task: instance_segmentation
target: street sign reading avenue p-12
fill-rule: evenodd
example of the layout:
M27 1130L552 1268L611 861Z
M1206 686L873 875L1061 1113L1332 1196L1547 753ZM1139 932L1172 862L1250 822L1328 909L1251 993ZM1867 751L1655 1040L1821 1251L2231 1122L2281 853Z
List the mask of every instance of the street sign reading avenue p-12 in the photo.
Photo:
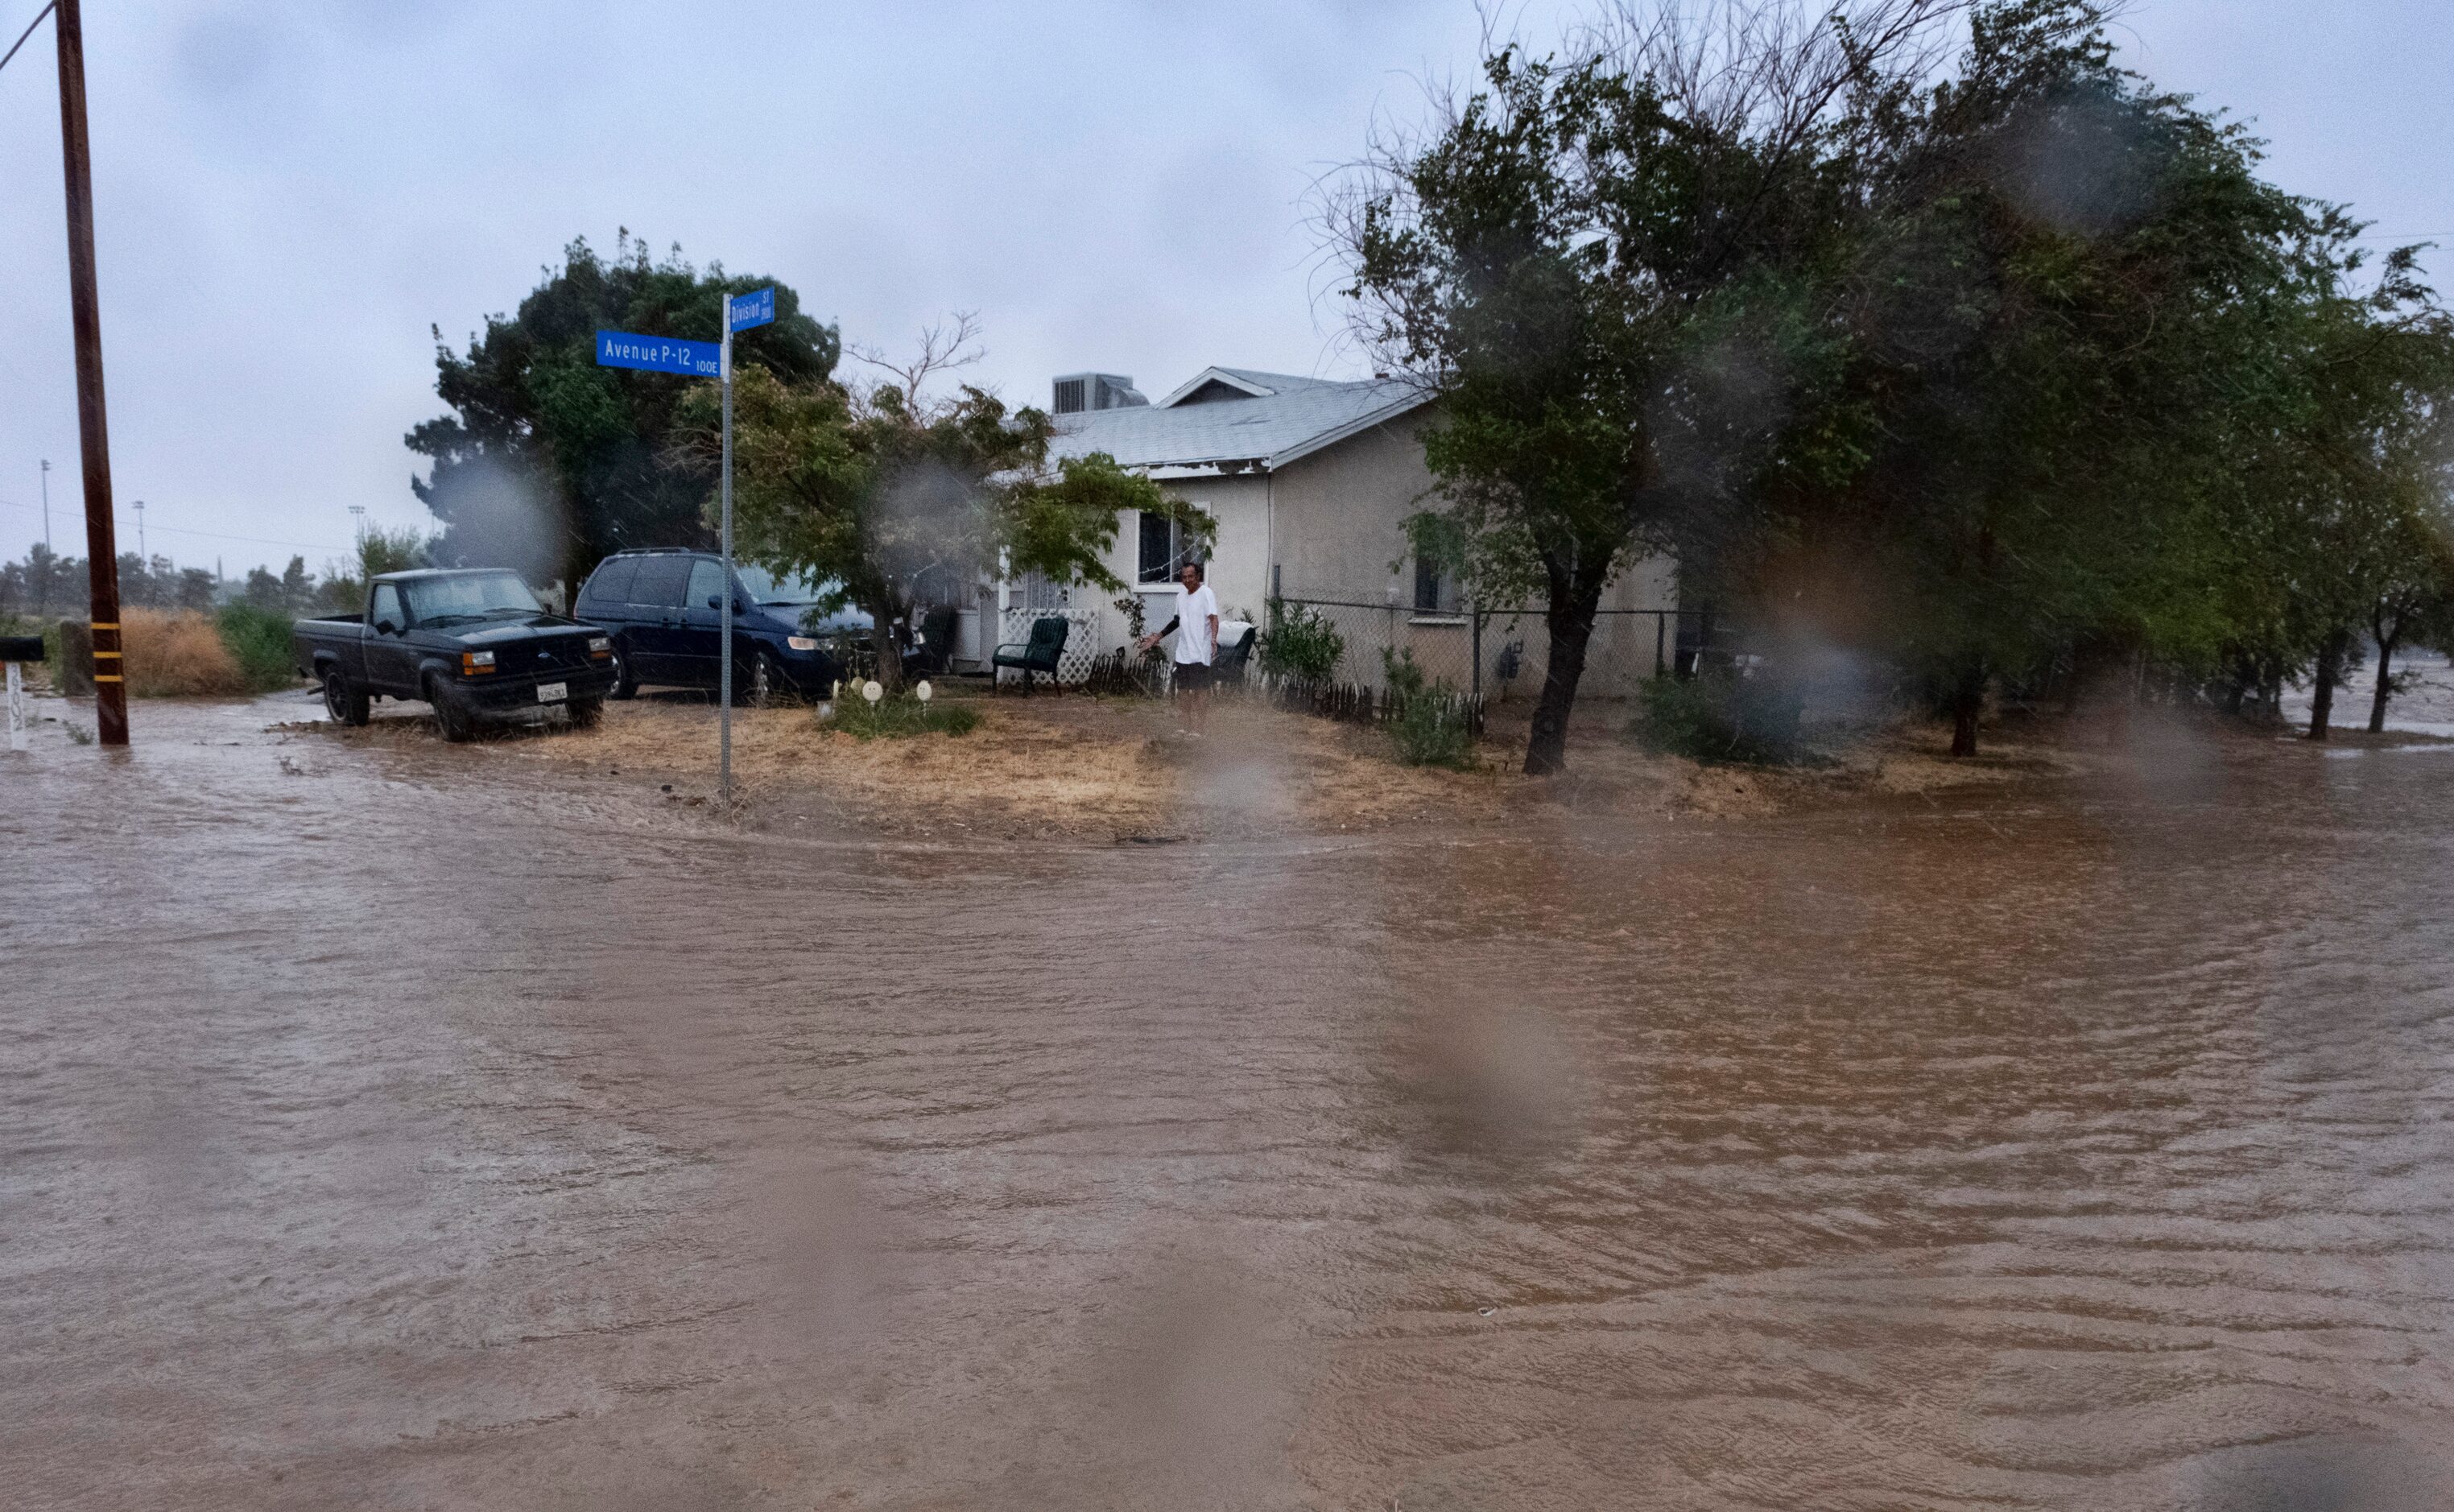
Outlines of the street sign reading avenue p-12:
M721 375L721 344L599 330L596 333L596 365L710 377Z

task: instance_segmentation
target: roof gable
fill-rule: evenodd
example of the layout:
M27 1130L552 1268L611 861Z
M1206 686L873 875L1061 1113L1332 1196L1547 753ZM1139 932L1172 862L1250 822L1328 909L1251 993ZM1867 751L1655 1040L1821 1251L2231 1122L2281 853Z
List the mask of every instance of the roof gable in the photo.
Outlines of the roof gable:
M1337 381L1214 367L1206 369L1153 407L1070 413L1058 417L1054 454L1062 457L1104 452L1125 466L1143 468L1257 466L1274 469L1420 407L1432 397L1428 391L1408 379Z

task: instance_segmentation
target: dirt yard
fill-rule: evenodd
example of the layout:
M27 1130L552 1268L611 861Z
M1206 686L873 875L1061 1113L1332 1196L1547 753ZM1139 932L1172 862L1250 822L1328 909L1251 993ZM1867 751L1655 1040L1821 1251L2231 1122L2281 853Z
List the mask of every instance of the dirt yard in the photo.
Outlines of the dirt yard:
M804 834L851 829L919 839L987 836L1136 844L1299 832L1356 833L1428 824L1445 827L1495 825L1530 812L1720 818L1765 816L1841 802L2080 775L2101 758L2048 739L1994 740L1977 761L1949 761L1944 731L1916 726L1858 733L1831 765L1793 770L1717 767L1647 755L1624 736L1626 711L1605 703L1579 712L1567 774L1530 779L1518 771L1525 735L1522 705L1499 710L1472 772L1409 768L1396 762L1382 732L1288 714L1250 701L1221 700L1201 734L1186 734L1173 705L1073 695L995 696L958 689L949 694L983 715L973 733L866 741L822 728L805 706L734 712L735 821L754 830ZM598 729L573 732L553 724L504 731L476 748L492 758L648 788L656 802L695 809L713 805L717 736L714 708L697 699L650 698L609 706ZM284 727L292 733L367 746L432 741L418 706L384 706L372 727L348 732L312 721Z

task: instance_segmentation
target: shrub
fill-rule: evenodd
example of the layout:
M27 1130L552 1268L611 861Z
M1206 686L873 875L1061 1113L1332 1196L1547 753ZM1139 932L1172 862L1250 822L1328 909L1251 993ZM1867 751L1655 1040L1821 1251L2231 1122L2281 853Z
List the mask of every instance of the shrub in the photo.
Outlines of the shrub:
M285 613L244 602L235 602L219 611L217 629L250 692L266 692L292 685L297 679L292 653L292 618Z
M1265 673L1302 681L1320 682L1331 679L1345 650L1344 638L1326 616L1300 605L1291 606L1273 596L1266 604L1267 625L1258 631L1257 663Z
M1473 768L1473 738L1464 703L1455 689L1445 682L1429 685L1409 646L1399 655L1381 651L1389 698L1394 707L1388 725L1400 764L1466 770Z
M1690 757L1700 762L1772 765L1795 764L1811 758L1800 743L1799 730L1803 700L1783 684L1765 678L1739 678L1716 673L1682 680L1665 676L1650 679L1639 697L1639 711L1631 733L1649 751Z
M121 615L124 676L131 696L225 696L249 691L246 676L212 619L198 613L127 608Z
M907 737L926 734L966 735L977 727L981 716L978 710L965 703L924 702L907 694L871 704L850 689L818 722L821 729L842 732L860 739Z

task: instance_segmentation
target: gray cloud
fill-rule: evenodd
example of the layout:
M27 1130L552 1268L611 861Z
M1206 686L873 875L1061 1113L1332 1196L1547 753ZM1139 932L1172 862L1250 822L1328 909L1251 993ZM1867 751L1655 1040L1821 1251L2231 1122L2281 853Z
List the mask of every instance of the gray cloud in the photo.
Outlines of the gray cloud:
M1013 398L1037 400L1051 373L1091 367L1133 373L1154 393L1211 361L1343 374L1354 365L1330 340L1337 312L1315 309L1301 198L1313 174L1358 151L1375 110L1412 114L1418 78L1470 69L1479 21L1466 2L902 6L392 3L367 6L153 0L88 14L116 494L148 500L152 543L190 562L312 559L348 539L351 503L390 523L422 522L400 433L432 413L430 322L454 340L517 301L573 233L609 246L618 225L705 260L785 278L851 336L895 349L941 311L979 309L992 353L978 373ZM2390 231L2454 231L2454 195L2432 168L2454 110L2431 75L2454 49L2454 17L2413 0L2310 8L2285 0L2161 0L2127 22L2133 56L2163 81L2257 116L2286 186L2352 200ZM36 458L52 458L55 538L81 551L55 111L46 34L0 77L0 554L15 554L38 532ZM1545 0L1508 11L1539 37L1565 6ZM20 27L34 0L0 0L0 26Z

